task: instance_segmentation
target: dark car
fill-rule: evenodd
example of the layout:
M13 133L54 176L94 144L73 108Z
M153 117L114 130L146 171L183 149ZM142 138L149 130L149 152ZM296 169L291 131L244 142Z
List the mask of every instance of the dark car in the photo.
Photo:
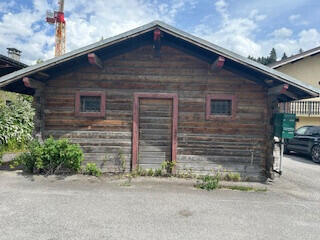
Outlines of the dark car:
M284 143L284 153L288 153L291 151L298 153L308 154L312 159L315 163L320 163L320 126L305 126L298 128L295 132L294 138L290 139L286 139Z

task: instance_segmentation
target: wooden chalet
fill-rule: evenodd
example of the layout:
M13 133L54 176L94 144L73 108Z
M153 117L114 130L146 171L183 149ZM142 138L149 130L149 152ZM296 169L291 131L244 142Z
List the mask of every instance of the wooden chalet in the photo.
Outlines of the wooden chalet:
M159 168L164 160L177 162L175 171L191 171L201 173L210 173L214 168L223 171L238 172L249 179L257 180L271 176L273 161L273 136L272 115L276 110L279 102L318 96L318 90L284 74L240 56L227 50L158 21L156 21L125 33L112 37L33 66L15 72L0 78L0 87L5 90L33 95L37 112L35 119L36 126L35 135L41 139L51 136L68 138L81 145L85 154L85 162L94 162L105 171L110 172L119 171L124 158L127 172L139 166L145 168Z

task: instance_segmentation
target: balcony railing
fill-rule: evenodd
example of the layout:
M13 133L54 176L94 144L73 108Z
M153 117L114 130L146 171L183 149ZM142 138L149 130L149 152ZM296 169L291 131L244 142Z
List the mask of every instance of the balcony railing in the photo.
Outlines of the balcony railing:
M295 101L297 102L281 103L280 106L280 112L290 113L298 115L315 116L320 116L320 101Z

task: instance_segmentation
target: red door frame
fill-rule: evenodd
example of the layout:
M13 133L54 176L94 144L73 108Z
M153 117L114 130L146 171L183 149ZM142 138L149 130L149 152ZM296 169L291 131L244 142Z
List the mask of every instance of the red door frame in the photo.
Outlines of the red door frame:
M177 136L178 114L178 95L175 93L134 93L133 116L133 125L132 148L132 169L135 169L137 166L138 153L139 145L139 99L142 98L166 99L172 99L173 101L172 132L172 149L171 147L172 152L171 154L172 158L172 162L176 162L177 150Z

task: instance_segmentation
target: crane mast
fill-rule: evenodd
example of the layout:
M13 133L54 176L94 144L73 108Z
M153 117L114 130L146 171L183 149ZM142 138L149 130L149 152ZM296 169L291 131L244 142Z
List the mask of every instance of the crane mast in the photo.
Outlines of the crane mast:
M66 23L64 17L64 0L59 0L58 5L59 3L59 7L58 11L54 11L54 13L50 11L47 11L47 16L46 21L50 24L55 24L55 55L56 57L64 54L66 49Z

